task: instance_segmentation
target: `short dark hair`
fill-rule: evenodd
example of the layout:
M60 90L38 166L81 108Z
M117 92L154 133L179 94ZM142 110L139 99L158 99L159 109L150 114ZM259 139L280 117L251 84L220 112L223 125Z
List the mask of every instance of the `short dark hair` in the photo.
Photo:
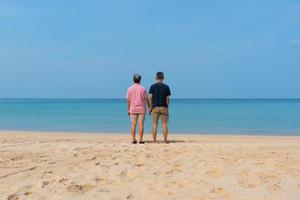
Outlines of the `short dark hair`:
M156 79L163 80L164 78L164 73L160 71L156 73Z
M133 78L133 82L136 83L140 83L141 81L141 75L137 74L134 74Z

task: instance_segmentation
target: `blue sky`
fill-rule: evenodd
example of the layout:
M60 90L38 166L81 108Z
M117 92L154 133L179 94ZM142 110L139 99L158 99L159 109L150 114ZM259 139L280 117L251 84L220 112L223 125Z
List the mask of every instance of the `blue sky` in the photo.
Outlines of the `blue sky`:
M162 70L166 75L166 81L170 86L174 97L181 98L300 98L300 2L288 0L212 1L191 0L187 1L171 0L91 0L87 1L79 0L0 0L0 97L36 97L49 98L84 97L115 98L124 97L127 88L131 83L132 74L137 72L143 75L143 83L147 88L154 80L155 71Z

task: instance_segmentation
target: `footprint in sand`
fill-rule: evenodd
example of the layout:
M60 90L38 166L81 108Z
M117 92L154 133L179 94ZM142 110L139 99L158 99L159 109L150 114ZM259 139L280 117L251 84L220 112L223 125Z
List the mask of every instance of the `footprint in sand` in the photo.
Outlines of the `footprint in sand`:
M77 184L74 182L72 182L67 188L68 191L74 193L82 193L82 194L87 192L94 188L95 187L94 185L84 184L83 185Z
M46 171L42 173L46 174L52 174L54 172L50 171Z
M97 157L95 156L91 158L84 161L93 161L97 159Z
M154 157L150 154L146 154L146 156L145 154L146 158L152 158Z
M99 177L98 177L94 179L96 183L98 183L102 181L103 180Z
M34 193L32 192L28 191L23 194L26 196L28 196Z
M126 198L127 199L134 199L134 198L133 194L129 194Z
M21 155L16 157L15 157L10 160L14 161L21 160L23 159L23 156Z
M65 178L63 178L59 180L59 183L64 183L69 180Z
M43 181L42 184L42 188L47 187L45 186L49 185L50 182L48 181Z
M134 165L136 167L140 167L145 165L143 164L138 164Z
M160 172L156 171L158 172L154 172L153 175L158 176L160 175Z
M8 200L18 200L19 199L17 194L12 194L8 196L7 199Z
M126 167L119 175L121 177L126 177L128 173L128 171Z
M29 167L28 171L31 171L36 169L38 167L35 166L30 168Z
M173 175L179 173L183 172L182 171L182 170L178 168L175 168L171 170L166 172L167 175Z

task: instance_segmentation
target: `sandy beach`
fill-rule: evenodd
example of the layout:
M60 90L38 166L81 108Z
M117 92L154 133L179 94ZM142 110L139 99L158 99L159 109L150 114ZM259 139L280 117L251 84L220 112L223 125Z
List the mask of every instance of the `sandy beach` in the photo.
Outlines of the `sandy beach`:
M212 199L261 200L295 200L300 198L300 137L294 136L246 136L170 135L171 144L154 144L136 145L130 144L129 134L95 134L51 133L17 132L0 131L0 199L6 199L10 200L23 199L55 200L78 199L110 199L114 200L123 199L187 199L208 200ZM151 140L150 135L146 135L145 140Z

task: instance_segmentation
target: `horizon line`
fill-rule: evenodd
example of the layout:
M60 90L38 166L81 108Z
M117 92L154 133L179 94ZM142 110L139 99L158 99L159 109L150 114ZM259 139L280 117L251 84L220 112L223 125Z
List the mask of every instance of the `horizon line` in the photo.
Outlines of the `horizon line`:
M49 97L51 98L43 97L0 97L0 100L47 100L51 99L56 100L126 100L126 98L114 98L106 97L102 98L98 97ZM172 98L170 99L177 100L300 100L300 97L287 97L283 98L275 97L257 97L237 98L233 97L223 98L222 97L220 98L214 97L216 98L197 98L190 97L186 98Z

